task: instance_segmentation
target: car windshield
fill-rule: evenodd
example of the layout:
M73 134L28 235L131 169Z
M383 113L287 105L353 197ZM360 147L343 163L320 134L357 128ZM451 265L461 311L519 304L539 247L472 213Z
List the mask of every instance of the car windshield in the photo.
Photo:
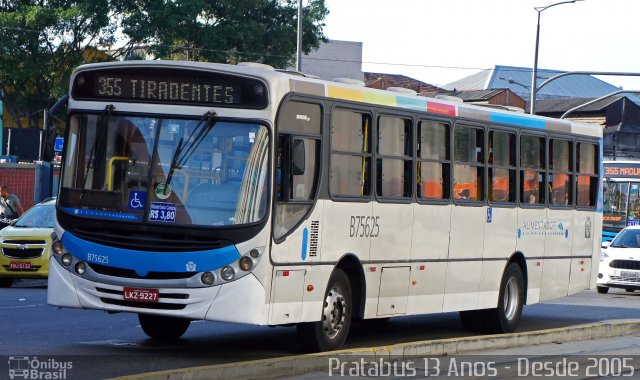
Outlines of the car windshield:
M625 248L640 248L640 229L625 229L620 232L612 242L610 246L612 247Z
M55 207L52 203L51 205L37 205L33 207L26 212L18 219L14 225L15 227L32 228L53 228L54 224L55 211Z
M269 134L266 127L254 122L217 121L210 112L197 119L181 119L112 115L106 110L101 114L74 114L70 119L59 204L63 210L73 214L93 218L151 223L212 226L247 224L259 221L266 216L267 195Z

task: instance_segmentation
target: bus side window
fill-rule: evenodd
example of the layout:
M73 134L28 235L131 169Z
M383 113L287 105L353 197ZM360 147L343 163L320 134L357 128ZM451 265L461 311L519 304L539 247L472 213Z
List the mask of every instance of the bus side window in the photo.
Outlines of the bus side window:
M366 114L348 110L336 109L333 113L331 122L330 193L335 196L352 197L369 197L371 186L370 172L371 168L371 117Z
M565 139L551 139L549 146L549 156L550 168L549 177L550 205L559 206L567 206L572 205L572 170L573 166L572 159L573 142Z

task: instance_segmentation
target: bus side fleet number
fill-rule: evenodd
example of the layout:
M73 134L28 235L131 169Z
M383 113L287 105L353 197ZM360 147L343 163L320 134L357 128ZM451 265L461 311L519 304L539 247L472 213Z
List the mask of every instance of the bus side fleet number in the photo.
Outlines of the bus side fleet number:
M350 237L378 237L380 232L379 220L380 216L350 216Z

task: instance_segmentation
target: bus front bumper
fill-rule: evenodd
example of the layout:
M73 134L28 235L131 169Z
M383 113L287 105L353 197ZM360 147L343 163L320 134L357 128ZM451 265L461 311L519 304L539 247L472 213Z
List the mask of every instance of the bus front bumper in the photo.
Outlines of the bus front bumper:
M104 310L111 312L124 312L152 314L200 320L222 321L265 325L268 321L268 309L265 289L255 276L248 275L238 280L221 285L201 288L159 288L157 302L128 301L124 299L124 286L89 281L66 270L54 259L50 259L49 282L47 297L48 304L60 307ZM140 288L137 284L131 287Z

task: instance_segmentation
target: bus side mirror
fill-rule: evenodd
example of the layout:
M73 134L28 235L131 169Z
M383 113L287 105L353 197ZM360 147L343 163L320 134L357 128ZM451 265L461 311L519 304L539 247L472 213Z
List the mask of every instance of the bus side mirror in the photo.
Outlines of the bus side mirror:
M52 126L51 119L50 115L54 114L58 110L67 103L68 99L68 95L63 95L49 110L45 110L44 117L44 143L42 155L44 161L50 161L54 158L55 154L54 150L55 148L55 142L57 135L56 128Z
M305 149L304 140L300 139L293 139L292 148L292 155L291 153L292 161L292 175L303 175L305 172Z
M54 149L55 145L55 141L57 136L57 132L54 127L50 127L45 130L43 153L43 161L52 161L55 155Z

